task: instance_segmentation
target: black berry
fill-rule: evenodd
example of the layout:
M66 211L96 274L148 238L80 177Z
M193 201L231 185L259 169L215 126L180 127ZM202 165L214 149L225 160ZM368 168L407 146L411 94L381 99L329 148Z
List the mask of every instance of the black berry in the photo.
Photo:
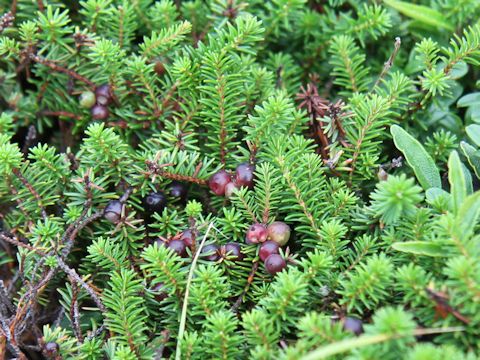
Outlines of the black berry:
M59 351L59 347L58 343L54 342L49 342L43 345L43 352L46 357L49 358L55 357L58 353Z
M82 93L79 98L79 103L81 107L86 108L91 108L95 105L96 101L96 98L94 93L90 91L86 91Z
M95 105L91 108L91 114L93 119L98 120L104 120L108 118L109 116L109 111L107 107L102 105L97 105L99 104Z
M271 254L271 255L267 257L264 263L266 271L271 274L273 275L281 271L285 268L286 268L287 264L285 260L281 255L277 254Z
M106 84L100 86L95 89L95 93L97 104L100 105L105 106L111 103L112 99L112 91L110 85Z
M165 290L164 283L160 282L152 288L152 291L154 295L156 301L160 302L166 298L168 297L168 293Z
M254 172L255 168L254 165L252 165L248 163L243 163L239 165L238 165L236 169L235 176L235 181L238 186L252 188L254 184L253 179L254 181Z
M219 196L225 194L225 189L227 184L231 182L231 177L229 173L228 174L225 170L221 170L210 177L209 182L209 186L212 192Z
M169 242L167 246L169 248L176 252L180 257L185 257L187 254L186 250L186 246L184 242L180 240L175 240L177 239L169 241Z
M234 261L238 261L243 260L244 256L245 255L241 252L241 248L240 244L236 243L229 243L224 246L225 257L226 256L229 260Z
M290 226L283 222L277 221L269 225L267 229L268 231L268 239L274 241L280 245L281 246L283 246L289 241L291 231Z
M273 241L265 241L260 247L259 254L260 260L265 261L270 255L279 253L280 246L275 242Z
M185 199L187 195L188 190L186 185L182 183L175 181L173 181L170 186L170 194L171 196L176 198Z
M346 317L343 321L343 326L344 330L352 332L356 335L360 335L363 331L363 325L361 320L353 317Z
M202 255L206 260L211 261L216 261L220 259L219 252L219 248L218 246L214 244L209 244L211 245L206 245L202 250Z
M150 212L154 212L161 213L165 208L167 204L167 199L165 195L161 192L152 192L145 197L143 201L145 211Z
M264 224L256 223L252 225L251 225L247 231L246 236L246 242L250 244L265 242L267 238L267 228Z
M118 221L120 221L122 215L122 211L123 205L119 200L111 200L107 205L104 210L104 218L109 221L113 223L118 223Z
M186 246L192 249L195 243L195 238L196 238L195 234L192 230L188 229L184 231L183 231L180 237L180 240L184 242Z

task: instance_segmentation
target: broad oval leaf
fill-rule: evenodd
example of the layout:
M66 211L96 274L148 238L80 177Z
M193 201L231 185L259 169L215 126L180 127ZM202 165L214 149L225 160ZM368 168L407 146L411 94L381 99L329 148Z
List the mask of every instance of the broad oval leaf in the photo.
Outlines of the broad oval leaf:
M466 132L468 136L476 145L480 147L480 125L476 124L473 124L466 127Z
M407 2L392 0L384 0L384 3L398 11L404 15L420 22L434 27L441 28L451 31L454 31L454 26L446 20L446 17L441 13L435 10L430 7L414 4Z
M410 241L406 242L398 242L393 244L392 248L398 251L410 253L417 255L423 255L427 256L436 257L445 256L445 252L442 248L440 244L430 242L422 241Z
M424 189L427 190L432 187L441 188L441 179L439 171L434 161L420 143L401 127L397 125L393 125L390 130L396 147L404 154L408 164L413 170L419 182Z

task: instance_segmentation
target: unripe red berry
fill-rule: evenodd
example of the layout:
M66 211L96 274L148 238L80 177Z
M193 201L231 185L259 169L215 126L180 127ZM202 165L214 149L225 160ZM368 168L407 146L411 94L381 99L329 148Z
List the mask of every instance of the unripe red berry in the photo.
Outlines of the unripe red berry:
M360 335L363 331L363 325L361 320L353 317L346 317L343 321L343 329L347 331L353 332L356 335Z
M248 163L242 163L237 166L235 174L235 180L236 184L240 187L245 187L252 188L254 184L254 172L255 168L254 165L252 165Z
M112 92L111 88L109 84L103 84L95 89L96 102L100 105L105 106L111 103L112 99Z
M265 261L270 255L279 253L280 246L275 242L273 241L265 241L260 247L259 254L260 260Z
M258 243L266 241L268 233L267 228L264 224L256 223L255 224L251 225L247 231L246 236L246 242L250 244Z
M245 255L241 252L241 248L240 244L232 242L225 245L224 248L225 255L229 260L234 261L239 261L243 260L244 256Z
M170 194L171 196L176 198L185 199L187 195L188 190L186 185L180 182L174 181L173 181L170 186Z
M143 199L144 207L145 211L149 212L153 212L162 213L165 208L167 204L167 199L163 193L161 192L153 192L149 194Z
M96 99L95 94L91 91L86 91L82 93L81 94L79 98L79 103L81 107L86 108L92 108L95 104L96 103Z
M183 231L180 237L180 241L181 239L185 244L185 245L191 249L192 249L193 245L194 245L196 236L195 235L193 231L189 229Z
M225 170L221 170L210 177L209 182L209 186L212 192L220 196L225 194L225 189L227 184L231 182L231 177L229 173L228 174Z
M286 223L278 221L276 221L269 225L267 229L268 231L268 239L274 241L280 245L280 246L284 246L288 241L290 237L291 231L290 227Z
M93 119L96 120L104 120L108 118L109 116L109 111L107 107L102 105L96 104L91 109L91 114Z
M209 244L204 247L201 252L202 253L202 257L209 261L216 261L220 259L219 253L219 249L218 245L213 244Z
M58 356L59 348L59 344L55 342L49 342L43 345L43 352L46 357L49 358L54 358L57 354Z
M286 268L287 264L285 260L281 255L277 254L270 254L272 255L268 256L264 262L265 268L267 272L273 275L281 271L285 268Z
M123 205L119 200L111 200L107 205L104 210L104 211L103 215L105 219L113 223L118 223L118 221L120 221L122 215L122 211Z

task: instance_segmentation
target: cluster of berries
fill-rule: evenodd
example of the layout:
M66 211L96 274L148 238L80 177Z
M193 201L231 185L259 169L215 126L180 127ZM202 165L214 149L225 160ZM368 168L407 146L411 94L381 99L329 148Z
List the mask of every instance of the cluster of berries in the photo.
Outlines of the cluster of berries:
M104 84L96 87L95 92L90 91L86 91L81 94L79 102L82 107L86 108L90 108L91 112L92 118L96 120L104 120L108 118L110 114L109 111L108 106L113 100L113 95L111 87L107 84Z
M156 192L151 192L142 199L145 214L149 217L154 213L162 213L166 207L168 202L167 196L161 190ZM119 200L110 200L104 210L104 218L113 223L118 223L122 217L123 203ZM186 199L188 192L188 188L182 183L174 181L170 184L169 191L169 195L173 198L183 201Z
M265 270L272 275L283 270L287 265L286 261L279 251L282 246L286 245L290 237L291 231L290 227L285 223L280 221L276 221L267 226L266 224L256 223L250 226L246 234L246 242L249 244L260 244L259 255L260 259L264 262Z
M242 163L237 166L235 173L233 175L225 170L221 170L217 172L211 176L208 183L209 187L213 193L219 196L225 196L228 198L232 195L235 190L241 187L253 188L254 182L254 172L255 168L254 165L247 163Z

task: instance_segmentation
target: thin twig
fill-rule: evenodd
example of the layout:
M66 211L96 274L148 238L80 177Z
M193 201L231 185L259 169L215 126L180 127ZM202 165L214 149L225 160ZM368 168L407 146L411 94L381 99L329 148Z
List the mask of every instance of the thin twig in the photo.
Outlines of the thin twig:
M105 313L106 309L102 302L97 294L90 285L89 285L77 274L75 270L69 267L65 263L60 257L56 258L58 266L74 280L83 288L85 289L97 306L101 312Z
M77 284L74 279L70 277L70 279L72 286L72 297L70 309L70 316L72 324L73 329L78 342L83 344L83 338L79 322L79 318L78 295L79 293Z
M30 59L36 62L46 66L55 71L59 72L64 73L79 81L83 82L89 86L89 87L94 88L96 87L95 83L86 78L72 70L61 66L51 61L34 54L30 54Z
M401 45L401 38L396 36L394 45L394 49L391 55L385 64L382 70L372 89L372 90L376 88L380 82L390 69L393 65L395 59L397 55Z
M21 170L14 168L16 169L12 169L12 172L24 185L35 198L36 199L41 212L42 217L45 221L47 218L47 214L44 207L42 205L42 200L39 194L23 175L20 171Z
M185 291L179 328L177 342L175 360L181 360L181 341L183 337L185 330L187 311L188 305L188 301L190 286L193 278L193 274L199 257L202 249L208 236L210 231L214 225L212 221L209 226L200 244L197 249L195 256L191 264L187 280L186 289Z
M254 277L259 266L259 263L260 262L256 261L252 264L252 268L250 273L247 279L247 283L244 289L241 294L231 308L231 310L235 313L242 303L245 296L254 280Z

